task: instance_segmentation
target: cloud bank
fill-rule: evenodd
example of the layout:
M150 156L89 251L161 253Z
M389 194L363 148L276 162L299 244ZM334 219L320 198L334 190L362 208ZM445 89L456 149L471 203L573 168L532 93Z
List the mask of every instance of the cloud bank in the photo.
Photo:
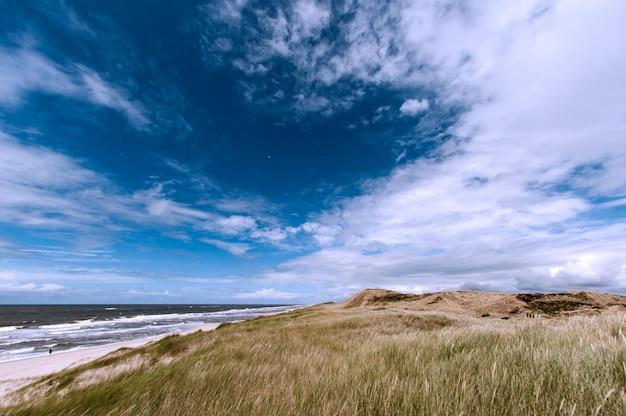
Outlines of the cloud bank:
M448 131L454 137L431 154L396 169L387 177L364 182L362 195L340 201L336 208L319 216L314 223L342 230L329 240L327 234L319 252L283 264L266 274L270 281L313 281L334 293L343 294L347 288L395 284L427 290L484 285L501 290L558 290L582 288L623 292L626 282L626 243L624 222L612 219L623 214L623 200L626 189L626 126L621 115L626 114L626 84L620 70L626 63L626 55L613 49L615 39L626 35L626 29L619 22L626 13L625 6L610 2L600 4L518 2L515 6L491 3L487 5L468 4L468 10L451 10L444 22L429 7L404 5L401 19L405 44L420 44L419 50L441 71L441 97L449 102L463 102L468 109ZM428 101L406 100L400 112L413 113L426 109ZM402 74L392 59L385 73ZM427 26L441 24L436 33ZM408 56L407 50L400 49L398 56ZM384 19L385 13L374 19Z
M515 2L438 0L260 2L241 0L220 0L192 8L180 26L203 71L198 78L233 81L232 95L211 103L220 109L232 105L245 122L271 121L273 135L249 141L244 156L269 162L264 146L270 143L283 150L306 135L291 137L314 126L342 146L347 135L390 151L389 167L332 183L305 184L301 193L269 198L251 189L235 189L212 176L219 150L228 147L228 128L211 128L191 138L203 125L185 113L202 99L196 91L214 91L180 82L180 71L162 72L159 52L142 62L137 47L112 23L81 20L79 13L61 4L76 50L81 50L83 39L123 40L120 51L102 54L103 67L73 58L58 59L59 52L43 43L4 41L0 46L0 172L0 223L20 230L13 237L0 240L0 252L11 258L34 258L72 263L92 252L99 260L114 261L115 255L92 249L147 240L167 239L169 248L193 255L220 252L235 271L195 272L167 278L149 271L92 268L83 273L57 267L46 281L44 269L2 270L0 285L6 292L61 293L70 291L72 279L60 280L63 273L110 281L137 275L137 285L152 281L155 287L122 289L116 293L177 296L174 281L194 282L180 291L205 294L217 288L234 299L328 300L341 298L370 285L406 291L465 289L516 291L587 289L626 293L626 77L626 51L619 42L626 37L626 3L606 0L592 2L529 0ZM34 126L10 125L21 110L42 97L114 113L140 138L163 171L125 182L54 142ZM310 212L292 212L293 200L313 194L325 194ZM345 146L345 153L359 154L360 148ZM141 70L147 74L143 83L133 77ZM272 168L282 162L279 156L271 157ZM158 146L173 138L177 146ZM193 154L188 160L178 160L176 155ZM227 167L248 172L248 166Z

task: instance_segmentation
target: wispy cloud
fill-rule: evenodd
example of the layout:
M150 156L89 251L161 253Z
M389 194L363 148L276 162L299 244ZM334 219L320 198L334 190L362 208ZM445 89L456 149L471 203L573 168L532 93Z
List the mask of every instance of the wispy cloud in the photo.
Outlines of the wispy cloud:
M15 139L0 132L0 170L5 173L0 176L0 184L5 193L0 200L0 221L38 229L82 231L90 230L95 235L102 235L97 230L104 226L116 227L107 218L107 213L128 216L133 210L129 200L119 195L113 184L104 177L84 167L80 163L68 156L37 145L24 145Z
M285 239L294 235L294 231L280 225L280 219L272 216L272 205L253 195L249 197L224 195L212 181L208 187L213 196L210 202L204 199L205 195L198 201L181 201L176 198L177 181L152 183L150 187L129 192L118 186L104 175L86 167L86 162L39 145L24 144L15 138L0 132L0 170L6 174L0 176L0 186L6 193L0 200L0 222L17 225L31 232L44 232L50 237L71 245L104 246L120 240L125 232L137 232L148 229L156 229L169 237L187 240L196 239L210 243L235 255L242 255L257 245L280 246ZM40 247L24 249L48 256L57 251ZM177 168L184 176L198 176L178 163ZM76 255L94 253L89 251L71 251ZM196 178L199 186L205 182ZM57 252L70 253L65 248ZM237 241L226 243L224 239Z
M201 241L219 248L228 252L236 256L241 256L245 254L252 249L251 245L243 243L232 243L214 239L202 238Z
M265 204L256 196L252 196L248 199L240 196L232 197L228 195L218 194L213 202L204 200L194 206L177 201L167 194L165 183L157 183L151 189L134 192L133 200L143 206L149 217L154 221L171 226L185 227L199 235L207 234L230 239L234 238L239 239L243 243L227 243L217 239L204 237L201 241L208 242L236 255L240 255L251 249L254 244L267 244L281 247L284 240L295 233L294 227L282 226L280 219L272 216L263 206L271 208L271 205Z
M53 0L40 7L22 5L14 10L17 23L10 29L15 30L0 41L0 58L3 63L0 73L0 107L18 108L24 104L35 94L44 94L90 104L97 108L114 110L127 120L137 131L157 136L163 135L180 140L186 139L195 129L191 120L196 114L189 106L183 94L184 89L179 74L171 67L166 75L158 69L159 63L170 58L164 49L155 49L148 63L140 58L139 46L128 31L112 16L92 5L75 9L62 0ZM72 111L59 108L61 114ZM141 77L147 73L147 82ZM96 122L95 116L91 121Z
M289 300L301 297L302 295L298 293L288 292L279 291L272 288L268 289L264 288L254 292L250 292L240 293L232 296L236 299L278 299Z
M201 37L201 43L210 61L236 68L248 77L241 84L243 93L252 104L293 112L290 116L317 113L327 116L349 109L362 98L368 85L401 84L405 86L424 86L431 68L421 65L424 61L415 45L409 44L403 27L399 25L398 18L410 3L396 2L379 3L367 1L349 4L333 4L324 1L300 0L279 8L248 3L240 3L221 19L207 9L203 18L205 29ZM223 43L213 37L218 30L225 31L230 39L227 50L222 47ZM246 18L258 22L254 30L244 30Z
M150 122L144 114L145 112L142 103L134 102L123 92L107 83L95 72L86 68L79 67L80 76L85 90L86 90L89 101L99 105L117 110L124 114L132 125L140 129L145 129L149 127Z
M118 111L125 116L132 125L139 129L148 129L150 124L142 104L131 99L128 93L104 80L93 70L82 65L76 64L62 65L54 62L40 53L27 47L0 48L0 59L3 63L0 73L0 105L13 107L21 105L29 94L40 93L58 95L86 102Z

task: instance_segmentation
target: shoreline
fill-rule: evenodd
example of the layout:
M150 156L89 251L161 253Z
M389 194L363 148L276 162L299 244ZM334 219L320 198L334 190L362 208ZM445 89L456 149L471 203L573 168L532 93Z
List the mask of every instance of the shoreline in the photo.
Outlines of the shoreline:
M129 341L115 343L73 350L55 352L41 356L0 362L0 406L8 394L44 377L58 372L96 360L110 353L122 348L137 348L171 335L187 335L199 331L207 331L214 330L220 323L207 323L182 332L177 332Z

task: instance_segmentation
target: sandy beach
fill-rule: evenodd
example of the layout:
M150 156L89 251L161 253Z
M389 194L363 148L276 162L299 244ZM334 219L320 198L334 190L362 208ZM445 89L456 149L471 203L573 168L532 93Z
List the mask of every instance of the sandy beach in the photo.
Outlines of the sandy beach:
M45 376L95 360L121 348L136 348L163 338L168 335L154 337L76 350L55 352L38 357L4 362L0 362L0 403L2 403L5 395ZM199 330L206 331L215 329L219 324L214 322L196 327L178 334L183 335L195 332Z

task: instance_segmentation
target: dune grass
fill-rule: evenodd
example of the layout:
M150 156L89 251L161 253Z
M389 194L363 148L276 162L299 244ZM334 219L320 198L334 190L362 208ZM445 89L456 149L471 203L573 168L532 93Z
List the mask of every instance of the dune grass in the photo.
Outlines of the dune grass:
M88 375L107 367L98 362L50 378L35 388L46 393L35 395L31 389L28 400L0 411L13 415L371 415L626 415L626 340L623 334L623 321L617 316L575 317L564 319L538 319L502 320L405 311L389 308L344 310L330 304L224 326L215 331L170 338L138 350L124 351L109 359L110 375L102 379ZM118 372L121 364L138 360L142 363Z

